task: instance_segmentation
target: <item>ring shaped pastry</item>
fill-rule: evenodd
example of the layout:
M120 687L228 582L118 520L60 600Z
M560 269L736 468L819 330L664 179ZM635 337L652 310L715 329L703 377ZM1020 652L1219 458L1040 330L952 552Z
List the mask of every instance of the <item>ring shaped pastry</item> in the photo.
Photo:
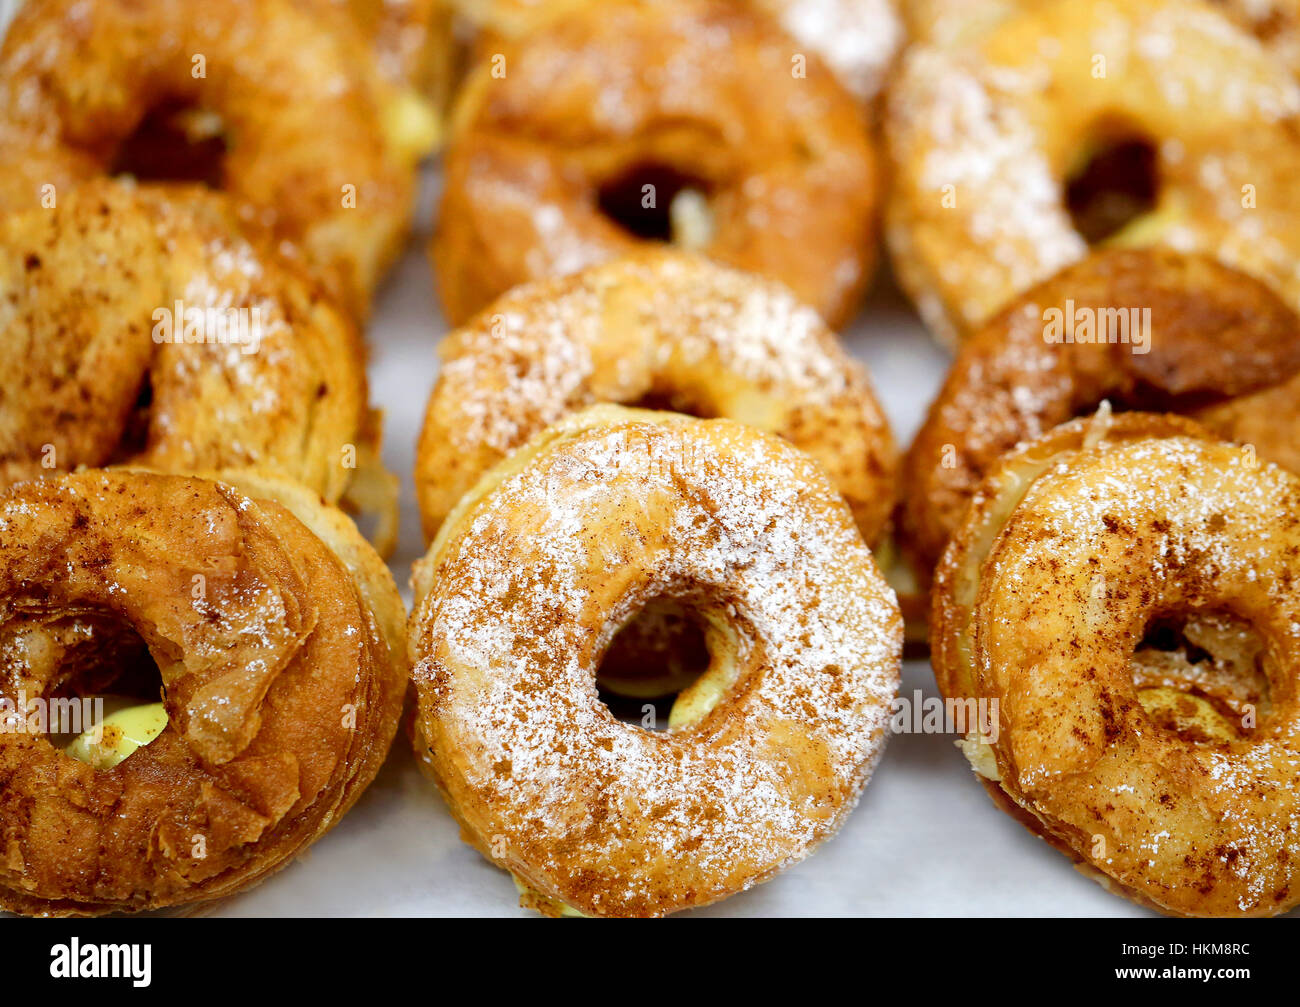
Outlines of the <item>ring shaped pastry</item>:
M1125 246L1161 245L1206 253L1270 283L1292 307L1300 304L1300 194L1291 182L1300 170L1300 90L1291 75L1250 36L1217 11L1193 0L1071 0L1009 18L968 47L919 46L909 51L890 94L887 127L893 182L885 226L897 273L932 331L949 343L962 339L1024 290L1085 256L1092 241ZM1110 174L1142 190L1123 194L1124 213L1114 213ZM1087 204L1087 220L1070 212L1075 198Z
M634 0L614 5L588 5L548 20L524 39L502 41L500 52L485 55L469 76L454 116L441 208L432 249L445 313L456 326L519 282L571 272L631 252L651 239L666 239L737 267L781 280L836 328L848 321L868 283L874 256L875 165L864 112L815 58L799 61L796 44L759 11L716 0Z
M815 462L777 438L730 421L597 406L552 426L483 478L446 522L414 576L417 601L410 628L418 701L417 750L473 845L531 890L530 904L552 914L565 907L591 916L656 916L722 899L778 872L837 830L852 807L882 748L900 665L902 626L897 607L838 492ZM617 721L596 695L595 670L615 631L650 597L664 593L695 605L708 621L712 664L697 683L679 697L667 732L648 731Z
M236 468L271 468L304 483L333 504L342 500L377 513L376 542L386 552L396 531L394 486L378 460L379 418L368 411L364 353L355 324L294 267L240 234L227 199L196 188L151 189L100 179L69 192L54 207L0 217L0 292L8 309L0 361L0 484L77 468L126 462L174 472Z
M1100 251L1027 292L982 327L963 346L904 461L897 532L909 560L925 584L977 486L1005 452L1076 416L1091 413L1105 400L1117 409L1178 412L1191 416L1226 439L1249 444L1263 458L1300 472L1300 319L1263 283L1205 257L1157 249Z
M783 437L819 461L844 495L868 544L875 544L892 508L896 455L888 423L873 394L866 371L845 354L814 310L800 305L783 286L685 253L652 250L575 274L522 286L503 296L442 343L440 375L429 402L417 454L416 481L426 535L431 539L451 509L485 472L546 426L568 414L598 402L654 406L707 418L731 418Z
M205 181L233 196L247 220L299 248L351 308L363 311L378 280L404 239L414 192L413 167L426 141L411 125L419 99L384 82L361 38L337 30L291 0L231 0L200 5L160 0L100 0L92 5L66 0L43 0L22 5L0 49L0 126L7 173L0 185L0 211L48 207L50 196L98 174L128 172L143 178Z
M968 737L964 746L985 787L1007 811L1068 854L1111 889L1171 914L1195 916L1269 916L1300 903L1295 847L1297 765L1300 761L1300 585L1294 570L1300 543L1300 478L1200 431L1187 420L1135 413L1104 422L1073 421L1007 456L982 486L937 571L934 593L934 666L943 695L997 702L1000 728L995 738Z
M0 870L0 907L25 914L86 915L157 908L216 898L246 888L286 864L339 820L375 776L394 737L406 684L401 602L388 571L343 516L300 487L287 483L285 504L259 494L278 484L256 476L248 495L222 482L145 472L91 471L23 483L0 495L0 694L10 704L96 692L146 668L160 678L168 723L157 738L106 771L66 756L39 730L0 731L0 822L7 848Z

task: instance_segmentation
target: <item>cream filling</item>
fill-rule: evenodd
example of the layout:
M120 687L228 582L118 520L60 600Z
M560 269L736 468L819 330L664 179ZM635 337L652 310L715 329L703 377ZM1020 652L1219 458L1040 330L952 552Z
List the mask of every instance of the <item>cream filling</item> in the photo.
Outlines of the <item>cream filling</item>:
M438 115L430 103L413 90L405 89L398 93L394 99L386 104L382 114L381 126L385 136L403 160L414 163L435 150L443 141L443 129Z
M706 195L698 190L684 187L673 198L669 207L669 221L672 243L681 248L696 251L704 249L712 242L715 231L714 216Z
M160 702L150 704L127 707L109 715L97 724L83 732L64 749L65 754L100 770L112 769L137 750L155 740L168 725L168 717L164 704Z

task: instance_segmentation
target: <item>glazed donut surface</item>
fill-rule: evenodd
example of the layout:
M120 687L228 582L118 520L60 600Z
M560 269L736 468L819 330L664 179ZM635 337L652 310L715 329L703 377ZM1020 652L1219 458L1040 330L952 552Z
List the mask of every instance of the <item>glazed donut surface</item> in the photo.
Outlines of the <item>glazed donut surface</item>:
M893 184L885 225L895 268L930 329L947 342L959 341L1020 293L1086 255L1089 246L1066 207L1070 182L1094 154L1116 143L1147 143L1152 151L1153 204L1101 241L1117 246L1165 245L1187 252L1204 252L1270 283L1292 307L1300 304L1300 200L1291 181L1300 170L1299 93L1295 80L1250 36L1213 8L1188 0L1081 0L1049 4L1003 21L970 46L915 46L908 52L890 93L887 127Z
M742 5L708 0L583 5L546 21L525 39L505 40L472 71L459 100L445 170L445 186L432 250L444 311L458 325L516 283L570 272L634 251L646 241L602 210L602 200L630 185L634 226L661 218L671 240L734 266L782 280L837 328L849 319L871 275L876 194L874 159L863 111L815 58L806 61L806 76L796 77L796 44L763 14Z
M169 723L158 738L106 771L68 757L38 733L0 731L0 819L7 850L0 868L0 907L23 914L82 915L149 909L217 898L254 884L301 852L344 814L376 774L394 736L406 683L400 599L386 569L346 520L291 483L284 504L203 479L126 471L89 471L10 487L0 498L0 688L8 700L99 691L146 665L156 666ZM276 482L255 476L259 493Z
M541 904L602 916L656 916L726 898L800 859L837 829L857 799L883 744L900 665L902 621L845 505L818 466L782 441L732 422L598 406L552 426L482 480L450 517L413 575L417 601L410 628L418 700L417 753L443 791L469 842L535 892ZM614 632L647 601L665 595L688 601L709 620L712 664L673 713L677 724L666 732L645 731L617 721L596 695L595 669Z
M569 276L530 284L509 292L442 343L439 379L430 400L417 453L416 480L426 536L432 538L449 511L482 474L548 424L598 401L630 405L651 403L682 413L735 419L783 437L821 462L845 497L868 544L876 542L892 506L896 454L887 421L874 396L865 370L849 358L813 310L801 305L780 284L744 274L686 253L652 250Z
M1001 727L996 739L967 738L966 751L985 786L1002 806L1113 889L1168 913L1197 916L1266 916L1285 912L1300 901L1294 858L1300 731L1296 678L1300 665L1300 587L1294 575L1300 528L1300 479L1233 446L1213 439L1188 421L1136 413L1067 424L1009 455L984 483L936 574L932 620L935 673L945 697L996 699ZM1183 634L1177 648L1153 642L1152 629L1163 626Z
M977 331L963 346L903 462L897 536L924 583L980 481L1005 452L1080 414L1090 414L1105 400L1118 409L1179 412L1190 415L1225 438L1252 445L1260 457L1300 472L1300 319L1264 284L1202 255L1185 256L1163 249L1102 250L1026 292ZM1097 339L1104 324L1108 341L1075 341L1074 318L1081 319L1078 338ZM1064 318L1070 315L1068 341Z

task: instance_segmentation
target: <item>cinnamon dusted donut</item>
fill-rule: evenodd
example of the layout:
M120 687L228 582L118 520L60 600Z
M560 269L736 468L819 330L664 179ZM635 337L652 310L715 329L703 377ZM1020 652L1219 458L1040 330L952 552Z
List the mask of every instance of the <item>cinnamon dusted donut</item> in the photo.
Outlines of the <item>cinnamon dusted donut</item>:
M414 191L413 166L429 143L419 97L384 82L360 37L334 29L294 0L224 0L200 5L169 0L26 0L0 48L0 154L7 167L0 184L0 211L41 207L76 184L99 174L129 172L140 177L205 181L235 197L247 219L300 248L349 305L361 312L404 237Z
M897 531L908 557L924 584L981 480L1008 450L1075 416L1092 413L1105 399L1119 409L1180 412L1190 415L1225 438L1250 444L1259 456L1300 472L1300 318L1262 283L1204 256L1151 249L1100 251L1032 289L990 320L964 344L904 461Z
M445 523L414 576L417 604L409 627L418 699L417 750L463 828L465 839L527 886L525 902L551 914L568 909L600 916L656 916L725 898L801 859L844 822L881 751L899 673L902 627L897 608L837 491L814 461L777 438L730 421L597 406L552 426L482 479ZM618 627L648 600L666 595L690 604L707 619L711 666L679 699L667 733L619 723L596 696L595 668Z
M471 73L457 107L433 252L445 313L457 325L517 283L571 272L631 252L650 240L666 239L735 266L782 280L837 328L851 316L869 279L873 259L874 163L864 113L816 59L798 60L795 44L760 12L723 0L629 0L615 4L590 4L548 20L525 39L503 41L499 52L486 55Z
M903 25L893 0L747 0L753 6L772 16L791 37L805 45L826 64L848 91L864 102L873 100L880 91L888 69L903 41ZM457 11L480 37L478 51L491 54L504 38L521 38L548 18L591 4L593 0L452 0Z
M426 536L431 539L458 500L487 471L548 424L596 402L654 406L699 416L731 418L782 436L820 462L845 497L868 544L876 543L892 508L896 455L888 423L874 396L865 370L846 355L813 310L803 306L781 285L678 252L652 250L572 275L521 286L502 297L441 343L442 367L427 409L417 454L415 477Z
M896 270L931 329L949 342L965 337L1015 296L1087 254L1089 244L1156 245L1208 253L1271 284L1292 307L1300 303L1300 197L1291 181L1300 171L1300 88L1256 40L1213 9L1191 0L1079 0L1049 4L1003 21L969 46L918 46L910 50L890 94L887 128L894 186L885 223Z
M937 572L934 594L934 667L944 696L995 701L1000 712L997 737L968 737L963 745L981 781L999 804L1111 889L1169 914L1193 916L1271 916L1300 904L1296 857L1300 763L1300 583L1295 576L1300 544L1300 478L1173 417L1129 413L1113 420L1073 421L1006 457L983 485Z
M303 489L290 487L285 504L260 493L275 484L259 481L251 494L205 479L125 471L89 471L14 486L0 496L0 694L11 721L0 735L0 907L29 915L86 915L157 908L217 898L247 888L286 864L338 821L375 776L395 733L406 683L400 601L390 575L346 520ZM99 769L64 754L37 728L32 705L131 683L144 692L150 679L165 708L167 725L158 737L109 769ZM20 701L29 704L27 718L12 719Z
M0 300L7 308L0 348L0 485L86 466L128 462L170 471L251 467L277 470L306 484L330 502L346 501L377 513L376 542L390 549L395 531L395 486L378 459L379 417L368 409L363 349L354 323L295 269L238 232L228 203L219 195L188 188L164 192L97 179L63 195L55 207L0 217Z

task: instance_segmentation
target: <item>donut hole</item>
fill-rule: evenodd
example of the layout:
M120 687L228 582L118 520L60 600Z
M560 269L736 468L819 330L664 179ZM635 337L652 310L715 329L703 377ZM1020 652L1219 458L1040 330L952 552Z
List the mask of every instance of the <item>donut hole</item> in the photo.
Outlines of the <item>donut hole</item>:
M150 373L146 371L135 401L129 412L115 450L108 464L117 464L126 463L144 453L148 445L148 438L154 394Z
M651 600L616 633L598 666L596 681L600 699L620 721L652 731L667 730L672 705L682 690L691 686L709 667L711 659L703 620L690 606L676 599L660 596Z
M642 240L672 243L689 248L703 247L711 239L712 223L707 203L712 188L706 180L680 171L673 166L652 162L638 163L600 185L597 194L597 205L604 216L624 231Z
M1150 139L1121 125L1111 123L1099 126L1078 161L1076 169L1066 177L1065 203L1076 231L1091 245L1099 244L1117 235L1130 224L1153 210L1156 205L1159 187L1157 149Z
M679 390L653 389L635 400L622 404L630 408L671 412L706 420L718 418L720 413L709 404L697 397L689 395Z
M146 112L134 131L119 144L110 167L110 174L132 176L141 181L153 182L197 183L217 190L223 184L225 156L227 149L223 123L216 114L181 99L169 98L161 101Z
M742 655L751 652L751 634L738 624L731 609L725 618L710 618L707 613L719 607L701 597L662 594L651 599L618 629L604 653L595 673L598 696L614 716L622 722L652 732L689 729L704 720L725 697L734 695L744 674Z
M1151 720L1161 728L1196 744L1223 744L1251 737L1268 716L1271 708L1268 647L1249 621L1227 611L1203 610L1190 613L1160 615L1151 619L1132 657L1132 674L1138 697Z
M29 708L25 730L43 736L53 747L64 749L103 719L126 709L158 703L165 692L160 672L144 640L128 622L112 612L98 609L66 609L53 616L37 609L13 617L4 628L0 646L12 671L4 694L13 702L21 698Z

